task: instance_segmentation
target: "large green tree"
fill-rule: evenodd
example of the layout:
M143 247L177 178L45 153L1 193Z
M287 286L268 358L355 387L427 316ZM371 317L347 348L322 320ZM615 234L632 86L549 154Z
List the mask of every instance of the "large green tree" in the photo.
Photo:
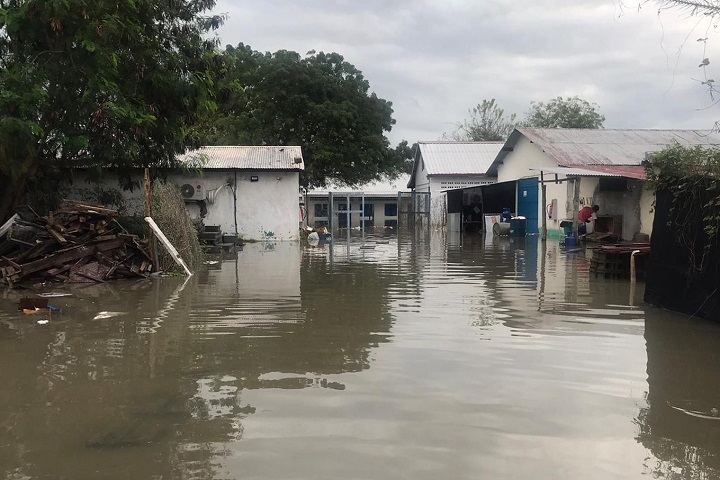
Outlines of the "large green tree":
M58 174L76 166L112 166L173 165L178 152L199 144L200 139L195 128L198 118L214 108L211 71L216 47L215 40L206 38L205 33L219 26L222 18L203 15L216 4L213 0L0 0L0 192L0 219L7 215L9 207L30 191L46 191Z
M218 78L218 112L208 120L207 128L209 144L280 145L301 145L306 163L301 182L307 186L318 186L334 180L353 185L404 171L410 150L405 142L392 149L385 134L390 131L395 122L391 103L370 92L370 85L361 72L337 53L309 52L305 57L295 52L283 50L272 53L262 53L240 43L237 47L227 46L224 52L224 67Z
M484 100L479 104L468 111L470 117L459 124L454 132L444 135L445 138L456 141L498 141L505 140L515 127L516 121L516 115L512 114L506 117L504 109L499 108L494 98L490 100Z
M605 117L598 112L598 106L576 96L565 98L559 96L546 102L531 102L530 110L526 114L526 118L522 126L541 128L582 128L595 129L603 127Z

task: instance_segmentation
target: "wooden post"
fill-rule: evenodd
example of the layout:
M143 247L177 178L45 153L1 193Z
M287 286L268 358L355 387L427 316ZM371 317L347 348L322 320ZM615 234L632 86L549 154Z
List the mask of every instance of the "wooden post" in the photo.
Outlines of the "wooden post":
M579 235L578 229L579 225L578 216L580 208L580 200L579 202L580 194L580 177L576 177L574 180L573 208L573 230L576 235Z
M150 172L148 167L144 168L145 208L145 217L153 217L152 204L151 189ZM150 254L154 267L155 272L160 270L157 241L152 229L149 225L148 232Z
M540 172L541 178L541 187L542 217L542 229L541 240L546 242L547 236L547 202L546 185L544 181L544 176L542 171Z
M168 251L179 266L183 268L188 276L192 276L192 273L187 266L175 248L171 243L166 237L151 217L146 217L145 220Z

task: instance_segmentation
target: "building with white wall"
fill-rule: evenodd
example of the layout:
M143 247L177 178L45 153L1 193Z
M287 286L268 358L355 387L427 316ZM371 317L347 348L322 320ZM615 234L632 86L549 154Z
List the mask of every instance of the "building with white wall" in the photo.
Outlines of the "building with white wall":
M579 185L577 199L579 206L596 204L600 206L599 217L594 226L613 233L623 240L631 240L638 234L650 235L652 231L654 192L647 188L644 164L649 155L675 143L685 146L720 146L720 134L693 130L616 130L594 129L548 129L518 128L512 132L489 169L488 175L497 176L498 182L516 182L516 213L528 218L527 233L538 232L545 215L548 232L559 231L559 220L574 218L578 214L575 210L575 181ZM545 203L541 197L541 182L546 184Z
M361 216L364 221L366 228L383 227L398 227L399 213L398 197L400 193L409 193L408 183L410 175L402 175L396 178L367 183L353 188L333 184L325 188L309 190L305 195L306 225L316 228L329 225L332 216L333 228L353 228L361 226ZM331 193L333 203L331 209L330 200ZM350 212L348 225L348 207Z
M165 180L179 186L191 217L208 225L219 225L222 233L250 241L297 240L299 236L300 208L298 198L299 190L299 174L305 167L300 146L214 146L201 148L180 156L179 160L186 167L162 173ZM103 197L117 199L111 206L121 209L124 214L144 215L143 188L128 190L121 187L120 177L109 168L103 171L99 181L88 182L86 171L73 172L73 181L68 193L71 197L108 203ZM139 171L132 179L137 185L142 185L143 172Z
M201 218L206 225L220 225L222 231L245 240L271 241L297 240L299 236L300 210L298 201L300 172L305 168L300 146L211 146L189 152L180 157L181 162L191 164L200 159L201 166L199 170L171 174L168 179L181 186L188 185L192 187L200 186L200 192L185 198L191 217Z
M413 170L407 185L413 192L424 192L437 193L447 190L494 183L497 179L486 173L503 145L503 142L461 142L435 141L433 142L419 142L415 152Z

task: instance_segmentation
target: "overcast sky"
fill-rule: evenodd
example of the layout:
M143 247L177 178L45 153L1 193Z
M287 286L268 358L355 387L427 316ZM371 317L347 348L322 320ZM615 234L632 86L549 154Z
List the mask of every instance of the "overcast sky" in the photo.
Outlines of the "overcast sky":
M546 101L557 96L577 96L597 104L608 128L711 128L720 117L720 105L713 107L711 98L699 81L705 77L699 63L708 56L707 78L712 78L715 65L720 66L720 36L708 19L699 19L674 9L659 11L656 3L647 3L639 10L632 0L624 0L628 7L623 9L614 0L218 0L216 10L229 16L219 33L222 45L244 43L260 51L292 50L303 54L310 50L340 53L365 74L373 92L393 103L396 125L388 136L393 144L401 141L437 140L466 117L468 109L486 99L495 98L502 109L523 119L531 101ZM696 41L709 36L708 42Z

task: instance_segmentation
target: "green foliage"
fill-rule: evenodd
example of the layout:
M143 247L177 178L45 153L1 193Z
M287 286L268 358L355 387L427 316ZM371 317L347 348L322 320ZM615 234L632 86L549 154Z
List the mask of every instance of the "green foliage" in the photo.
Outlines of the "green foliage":
M320 186L333 179L352 186L405 170L408 157L402 158L409 150L406 143L392 149L385 135L394 125L392 103L369 92L370 85L361 72L337 53L309 52L305 57L293 51L280 50L274 53L260 53L241 43L237 47L227 46L223 56L224 61L218 75L218 113L207 119L206 129L209 145L301 145L306 167L302 175L302 183L307 186Z
M579 128L594 129L603 128L605 117L597 111L598 105L590 103L576 96L565 98L559 96L547 102L531 102L530 110L526 114L526 118L521 126L539 128Z
M6 183L31 186L75 166L113 166L121 169L147 165L170 166L176 164L176 154L200 143L196 124L199 118L215 108L210 71L214 64L215 42L203 36L208 30L219 26L221 18L201 16L215 5L215 0L179 1L139 0L60 0L0 0L0 179Z
M505 141L515 127L516 121L516 115L512 114L508 117L505 116L504 110L498 107L494 98L490 100L484 100L479 104L468 111L470 117L461 124L457 125L457 129L444 137L454 141Z
M720 149L698 146L686 147L675 144L652 156L647 169L649 185L657 191L666 190L672 194L673 202L670 214L672 225L682 232L691 230L692 222L697 220L697 215L701 218L707 238L710 242L716 241L720 232Z

